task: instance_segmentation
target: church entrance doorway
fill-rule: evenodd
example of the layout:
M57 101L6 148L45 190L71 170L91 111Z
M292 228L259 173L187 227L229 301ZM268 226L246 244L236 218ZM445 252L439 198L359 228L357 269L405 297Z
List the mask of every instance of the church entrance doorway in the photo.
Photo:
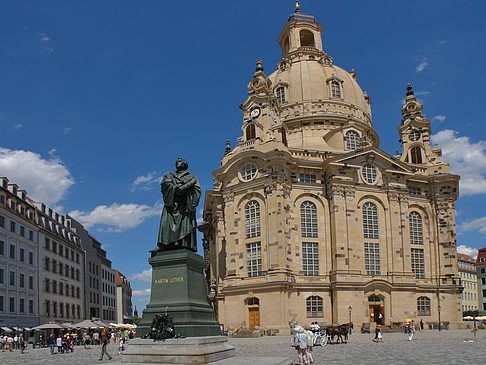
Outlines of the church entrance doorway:
M253 308L249 308L249 326L251 330L256 329L254 328L259 327L260 323L259 318L259 308L257 307L251 307Z
M383 325L384 323L384 309L383 300L380 296L373 295L368 298L369 306L369 323L374 322L378 324Z

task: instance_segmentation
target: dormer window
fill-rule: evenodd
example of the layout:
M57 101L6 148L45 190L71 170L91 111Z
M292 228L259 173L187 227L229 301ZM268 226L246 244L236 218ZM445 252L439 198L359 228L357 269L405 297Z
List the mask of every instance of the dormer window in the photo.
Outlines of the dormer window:
M342 98L341 87L340 83L336 80L332 80L330 84L331 90L331 97L334 98Z
M360 136L357 131L351 130L346 133L345 139L346 143L346 149L349 150L358 150L360 146Z
M286 102L285 87L283 86L281 86L276 89L276 95L277 99L281 104Z

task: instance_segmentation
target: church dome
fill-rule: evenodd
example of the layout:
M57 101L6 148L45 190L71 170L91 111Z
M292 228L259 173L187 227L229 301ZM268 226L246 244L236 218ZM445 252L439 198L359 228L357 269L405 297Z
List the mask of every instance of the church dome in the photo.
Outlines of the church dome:
M319 110L347 118L351 116L371 126L371 114L370 99L368 95L362 91L356 80L356 74L354 70L348 72L341 68L332 64L330 57L325 57L323 52L320 61L312 54L302 54L300 59L295 59L291 62L284 60L279 64L279 69L269 76L280 103L285 114L289 117L294 113L295 107L304 104L304 109L314 114L318 113ZM279 96L285 95L284 100ZM288 113L284 111L289 108Z

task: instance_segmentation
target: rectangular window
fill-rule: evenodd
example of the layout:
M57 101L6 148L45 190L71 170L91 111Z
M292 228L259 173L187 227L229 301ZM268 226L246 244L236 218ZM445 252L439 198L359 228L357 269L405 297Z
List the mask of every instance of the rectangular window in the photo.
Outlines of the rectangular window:
M64 287L62 282L59 282L59 294L62 295L63 295L63 289Z
M316 183L316 175L310 174L300 174L299 177L299 182L304 183Z
M1 228L5 228L5 220L4 216L0 216L0 226Z
M0 312L3 312L5 310L4 307L4 296L0 296Z
M19 309L20 313L24 313L25 311L25 299L21 298L20 297L19 304Z
M53 302L53 316L56 317L57 317L57 302Z
M2 268L0 268L0 284L4 284L4 269Z
M262 270L261 249L261 242L256 242L252 243L246 245L247 251L247 271L249 277L261 275Z
M55 294L57 294L57 281L54 281L53 279L52 284L52 292Z
M19 278L19 286L22 288L26 287L25 286L25 275L22 273L20 273Z
M29 252L29 264L31 265L35 264L33 263L34 261L34 253L30 251Z
M415 275L417 279L420 279L425 278L425 274L424 255L424 250L422 249L413 249L412 247L411 252L411 259L412 271Z
M421 188L419 187L409 186L408 189L410 195L414 195L419 196L421 195Z
M314 242L302 242L302 258L304 275L309 276L315 276L319 275L319 262L318 247L318 243Z
M69 277L69 266L67 265L65 265L65 276L68 277Z
M30 314L34 313L34 302L31 298L31 300L29 300L29 312Z
M15 273L14 271L10 271L9 284L11 286L15 286Z
M24 226L20 226L20 236L25 237L25 228Z
M46 238L45 237L44 247L46 250L50 250L50 239Z
M44 264L44 269L47 271L51 270L50 269L50 259L47 257L45 257L44 260L45 266Z
M364 243L365 253L365 269L368 275L380 275L380 256L379 243Z
M24 248L20 248L20 253L19 257L20 261L24 262L25 260L25 250Z
M307 317L310 318L316 318L323 317L323 301L321 297L316 296L312 296L306 299L306 305Z
M15 259L15 245L10 245L10 257L11 259Z
M52 271L53 273L57 273L57 262L56 260L52 260Z
M4 241L0 240L0 255L3 256L5 255L5 245Z
M63 256L63 249L64 249L62 245L60 243L58 247L59 247L59 252L58 252L60 256Z
M9 306L10 312L15 312L15 298L13 297L8 298L10 299L10 303L9 303L10 305Z
M79 260L80 256L79 253L76 253L76 263L77 263L81 262Z
M52 242L52 252L56 253L57 251L57 242L53 241Z
M31 230L29 230L29 240L33 241L34 239L33 231Z
M32 290L34 289L34 277L29 275L29 289Z
M11 232L15 233L16 231L15 222L11 221L10 230Z
M62 317L64 316L64 305L63 303L59 303L59 316Z
M45 281L45 292L50 292L50 281L51 280L47 279Z

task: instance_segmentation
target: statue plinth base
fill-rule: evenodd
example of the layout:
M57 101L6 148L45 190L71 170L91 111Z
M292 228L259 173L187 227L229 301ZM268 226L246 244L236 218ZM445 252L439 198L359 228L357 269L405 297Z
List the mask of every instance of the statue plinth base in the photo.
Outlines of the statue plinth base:
M152 285L150 301L143 313L142 319L137 328L136 337L141 338L150 331L152 321L157 314L167 314L173 321L176 335L187 337L219 336L221 331L213 310L207 299L207 291L203 275L204 259L199 255L187 249L176 249L178 250L161 251L149 259L152 269Z
M127 349L121 355L122 363L126 365L133 365L142 363L147 364L206 364L234 356L234 347L228 344L226 336L210 336L208 337L194 337L182 339L178 338L163 340L140 339L138 338L130 340Z

